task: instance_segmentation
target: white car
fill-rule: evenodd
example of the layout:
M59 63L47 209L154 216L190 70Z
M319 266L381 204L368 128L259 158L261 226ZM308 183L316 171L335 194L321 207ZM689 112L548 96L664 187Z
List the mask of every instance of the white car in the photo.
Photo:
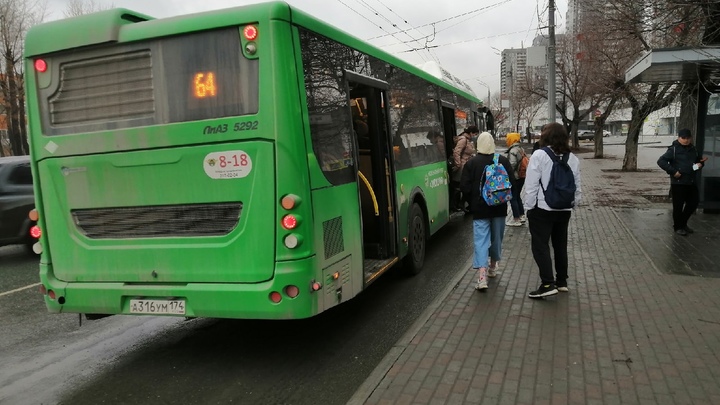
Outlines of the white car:
M610 137L611 135L610 131L604 130L603 131L603 137Z

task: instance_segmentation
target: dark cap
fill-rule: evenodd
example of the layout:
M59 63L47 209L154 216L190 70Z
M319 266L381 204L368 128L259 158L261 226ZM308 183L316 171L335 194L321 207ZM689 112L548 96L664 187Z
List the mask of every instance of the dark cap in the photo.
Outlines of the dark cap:
M683 138L691 138L692 136L691 131L688 129L680 129L678 133L678 137Z

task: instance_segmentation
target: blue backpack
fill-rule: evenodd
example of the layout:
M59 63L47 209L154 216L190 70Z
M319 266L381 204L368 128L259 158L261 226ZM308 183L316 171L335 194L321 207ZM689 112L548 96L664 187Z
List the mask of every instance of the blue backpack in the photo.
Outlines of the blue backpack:
M576 187L574 175L568 163L570 153L565 153L560 159L548 146L542 148L553 161L550 178L547 187L543 189L545 201L550 208L557 209L565 209L574 207Z
M504 166L498 162L499 154L495 152L493 159L493 163L485 167L485 180L481 188L481 195L488 206L497 206L506 203L512 199L511 184L508 174Z

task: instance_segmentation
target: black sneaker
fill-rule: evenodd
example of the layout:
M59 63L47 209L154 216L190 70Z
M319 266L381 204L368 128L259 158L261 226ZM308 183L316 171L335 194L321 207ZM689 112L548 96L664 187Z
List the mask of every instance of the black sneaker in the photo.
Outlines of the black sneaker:
M533 291L528 294L529 298L541 298L558 294L558 290L554 284L548 284L544 285L541 285L537 290Z
M682 236L687 236L688 234L688 232L684 229L679 229L675 230L675 233Z
M686 233L690 234L694 233L694 230L689 227L686 226L684 229L686 232Z

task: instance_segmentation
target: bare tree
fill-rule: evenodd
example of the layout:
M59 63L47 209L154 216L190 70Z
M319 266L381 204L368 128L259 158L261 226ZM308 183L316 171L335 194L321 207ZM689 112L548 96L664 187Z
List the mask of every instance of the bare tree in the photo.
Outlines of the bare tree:
M109 9L113 8L115 4L103 5L98 4L95 0L69 0L67 4L67 9L63 12L66 18L79 16Z
M624 99L631 111L630 127L625 144L626 148L622 169L630 171L637 170L637 147L644 120L653 112L674 102L681 93L693 91L693 87L674 83L632 84L624 83L624 73L637 59L641 54L655 48L697 45L701 39L705 22L702 5L706 5L709 9L705 15L716 15L710 0L680 2L673 0L611 0L601 3L581 0L585 18L581 22L581 55L589 55L593 66L596 91L603 95L600 103L606 110L595 118L596 138L596 157L602 157L601 130L614 107ZM708 32L717 32L714 27ZM693 96L684 95L689 99Z
M44 2L37 0L33 1L21 0L0 0L0 63L2 67L0 77L0 90L2 94L2 104L5 114L11 153L15 155L23 155L29 153L25 117L25 110L24 73L22 60L23 48L23 40L29 27L41 21L45 16ZM0 153L4 153L1 147Z

